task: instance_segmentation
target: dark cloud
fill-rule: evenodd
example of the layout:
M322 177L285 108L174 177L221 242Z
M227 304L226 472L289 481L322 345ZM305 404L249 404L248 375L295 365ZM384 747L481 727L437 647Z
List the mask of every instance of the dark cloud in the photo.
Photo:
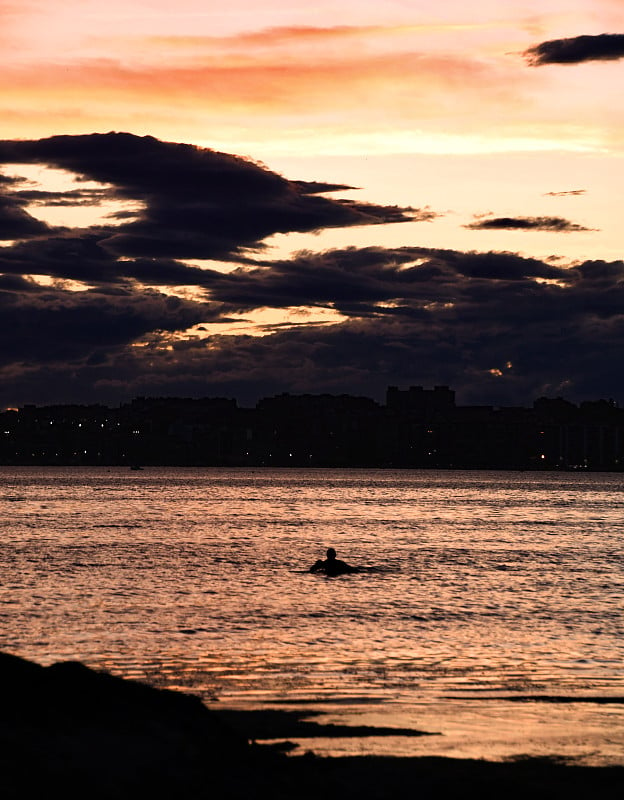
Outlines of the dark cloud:
M338 191L351 190L359 188L343 184L332 184L323 182L311 181L293 181L294 185L307 194L326 193Z
M44 275L59 279L73 280L95 285L126 285L129 279L153 286L186 286L209 287L214 277L220 275L213 270L196 268L170 258L159 258L117 259L107 248L102 246L102 234L92 233L55 235L19 242L12 247L0 249L0 272L15 274L31 274Z
M420 247L343 249L322 253L302 252L291 259L274 261L240 254L246 246L259 247L270 233L436 216L430 211L366 205L321 197L328 185L293 183L251 162L196 148L119 135L60 137L41 142L0 142L0 159L37 162L64 168L111 186L102 190L108 198L139 200L145 209L138 218L120 216L120 227L101 225L86 229L52 229L28 215L28 202L60 202L63 196L17 195L18 183L0 182L0 216L7 238L20 240L0 249L0 403L13 406L29 402L117 402L138 395L228 395L247 403L277 392L348 392L382 399L387 384L449 384L457 390L460 402L525 403L542 394L564 394L572 399L600 396L624 397L624 378L617 368L624 345L624 262L587 261L570 268L509 252L464 252ZM225 323L242 315L251 320L256 310L299 310L297 325L268 320L261 336L215 334ZM476 226L564 231L582 228L559 217L481 218ZM240 260L229 273L185 264L186 253ZM90 203L100 198L78 188L71 201ZM74 291L70 281L79 281L85 291ZM318 319L309 310L322 309L324 316Z
M83 178L113 185L109 198L140 201L145 207L139 216L110 231L104 243L114 254L131 257L150 257L220 259L237 258L245 248L258 248L268 236L281 232L306 232L323 228L407 221L413 218L412 209L336 200L318 196L318 192L340 187L301 182L291 182L262 166L241 158L189 145L163 142L151 137L140 137L122 133L60 136L36 141L0 141L0 163L39 163L72 171Z
M227 394L251 403L256 397L287 389L294 392L345 391L380 397L387 384L452 384L463 402L519 403L540 395L564 392L567 396L594 397L598 392L617 397L624 387L619 371L615 369L624 340L624 322L621 310L624 299L624 266L621 262L561 272L562 285L526 279L504 280L465 276L465 262L449 253L444 278L425 291L420 299L407 300L397 297L396 304L362 302L369 314L327 326L303 326L261 337L227 336L169 342L166 337L154 337L147 348L120 349L104 364L92 369L82 366L83 381L90 380L101 392L122 388L131 394ZM443 254L434 255L439 269L443 264Z
M531 277L560 279L562 271L540 261L506 253L463 253L414 247L406 247L391 250L380 248L349 249L318 253L302 253L292 260L275 262L252 269L240 269L225 275L216 275L211 288L211 297L232 309L247 311L260 307L280 308L302 306L332 307L349 316L368 314L393 314L397 303L412 312L430 303L452 302L458 290L458 284L471 277L503 279L510 281Z
M0 274L0 295L6 292L33 293L43 291L42 287L31 279L18 275L4 274Z
M278 391L351 392L381 398L387 384L449 384L457 388L461 402L527 403L540 394L564 393L572 399L624 393L624 380L616 368L624 342L624 262L591 261L568 269L510 253L470 253L414 247L386 250L382 248L350 249L319 254L303 253L295 259L212 276L211 303L197 303L134 288L74 293L52 290L4 294L0 351L5 353L3 375L7 402L7 379L24 394L46 391L53 385L77 399L110 402L140 394L230 395L245 403ZM223 320L234 311L316 305L342 314L343 322L268 328L262 337L220 335L203 338L182 332L193 323Z
M598 60L616 60L624 58L624 34L605 34L596 35L582 35L574 37L546 41L528 49L524 54L529 64L536 66L548 64L573 64Z
M320 197L311 197L295 194L264 203L259 201L247 204L244 198L225 200L222 205L193 204L181 199L178 204L151 201L149 207L141 219L130 223L106 240L105 246L115 253L128 256L167 257L179 259L235 259L243 255L246 249L260 249L262 241L273 234L319 230L325 228L407 221L405 209L361 204L349 201L330 201Z
M225 339L209 356L221 381L232 389L243 375L234 365L242 359L249 369L247 390L261 388L263 379L296 391L353 391L380 396L385 386L392 383L451 384L457 388L464 402L529 402L532 397L561 391L581 398L595 396L597 392L617 396L624 388L624 380L612 369L624 340L624 319L621 310L624 299L624 263L588 264L576 270L556 269L508 254L465 254L421 251L421 265L407 268L409 272L424 272L420 284L414 275L400 283L395 268L389 270L376 303L371 286L382 279L383 253L377 250L378 271L371 283L372 263L362 276L371 291L368 299L335 302L336 309L360 316L326 328L301 328L251 341ZM339 296L344 292L344 278L336 273ZM386 266L396 262L397 253L387 253ZM362 253L354 252L354 263L362 263ZM550 277L535 280L539 272Z
M531 230L557 232L577 232L594 230L560 217L540 216L536 217L507 217L479 218L474 222L464 226L465 227L474 230L507 229L514 230Z
M12 240L41 235L49 233L51 231L46 224L37 220L25 211L17 199L0 195L0 240Z
M188 145L173 144L127 134L97 134L86 136L63 136L37 141L0 141L0 162L40 163L72 171L79 178L99 181L104 187L93 189L80 188L59 193L37 189L15 191L16 181L7 179L5 194L0 196L0 237L22 240L13 249L0 252L0 271L13 274L34 274L93 283L124 283L130 279L153 285L211 286L215 276L213 272L185 265L182 258L246 260L245 248L260 249L265 238L277 232L307 231L330 227L432 219L436 214L429 209L418 210L323 198L318 193L349 187L301 181L291 182L260 165L236 157ZM142 212L124 211L111 214L118 224L77 231L51 228L31 217L24 207L29 203L43 205L94 205L112 199L137 201L144 207Z
M96 206L110 198L111 194L110 190L104 189L81 189L65 191L61 194L55 192L36 190L20 190L15 192L13 196L19 203L50 206Z
M5 276L4 284L0 284L0 366L25 363L29 364L29 371L37 364L58 364L71 361L73 368L87 359L97 350L103 349L112 352L119 347L129 346L148 333L158 330L171 332L185 329L199 322L213 318L217 312L208 304L185 301L178 297L164 295L152 290L138 290L134 288L109 294L97 291L69 292L58 286L33 288L32 283L19 287L19 279Z

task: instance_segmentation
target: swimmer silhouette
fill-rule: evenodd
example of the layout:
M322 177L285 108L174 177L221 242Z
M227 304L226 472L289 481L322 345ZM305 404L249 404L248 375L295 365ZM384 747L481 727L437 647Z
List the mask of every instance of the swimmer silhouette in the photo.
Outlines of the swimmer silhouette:
M352 566L336 558L336 550L331 546L326 552L327 560L318 560L310 569L311 573L321 572L329 576L335 576L343 574L355 573L359 572L358 568Z

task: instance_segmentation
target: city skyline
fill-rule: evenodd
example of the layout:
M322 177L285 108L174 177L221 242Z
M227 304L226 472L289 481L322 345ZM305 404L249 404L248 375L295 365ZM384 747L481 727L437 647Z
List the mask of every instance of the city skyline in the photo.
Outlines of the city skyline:
M349 395L279 395L260 399L254 408L241 408L233 398L137 398L114 409L100 405L30 406L1 412L0 464L70 466L162 466L299 467L557 470L621 471L624 464L624 410L609 400L586 400L578 406L561 398L537 398L530 407L463 406L456 403L454 390L447 386L398 388L390 385L383 405L369 398Z
M453 385L462 403L524 404L536 397L562 395L575 402L590 397L624 398L624 378L617 369L624 344L624 282L618 198L624 156L620 94L624 54L624 11L615 0L504 3L481 0L469 9L455 1L433 8L423 2L287 4L236 0L225 9L190 0L171 8L161 0L101 3L67 0L19 4L0 0L5 83L0 92L0 405L125 402L136 396L237 396L245 405L278 393L355 393L380 400L387 385Z

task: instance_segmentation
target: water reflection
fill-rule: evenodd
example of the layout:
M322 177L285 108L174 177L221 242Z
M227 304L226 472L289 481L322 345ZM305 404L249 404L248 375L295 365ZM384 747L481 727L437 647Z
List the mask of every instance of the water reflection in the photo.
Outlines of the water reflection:
M386 721L445 730L441 740L405 744L411 748L449 748L456 755L481 746L484 755L493 736L501 754L525 741L523 752L560 741L564 727L573 739L582 728L591 742L602 730L601 754L624 732L621 707L508 703L505 695L623 696L624 500L620 476L578 474L197 470L2 469L0 500L11 511L0 517L0 603L2 648L42 663L77 658L93 666L174 688L186 688L230 706L289 702L339 710L340 715L380 714ZM324 580L305 571L329 544L354 563L378 567L377 571Z

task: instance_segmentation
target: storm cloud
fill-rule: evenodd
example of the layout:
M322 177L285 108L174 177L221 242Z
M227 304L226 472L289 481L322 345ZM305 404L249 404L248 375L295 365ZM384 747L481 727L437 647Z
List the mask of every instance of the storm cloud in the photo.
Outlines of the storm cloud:
M605 33L597 35L582 35L574 37L546 41L528 49L524 54L529 64L533 66L538 66L550 64L576 64L589 61L599 61L616 60L624 58L624 34L611 34Z
M431 218L432 211L334 200L321 195L342 187L320 183L292 182L253 162L203 149L119 134L0 143L0 158L6 163L46 164L77 174L78 186L67 193L25 188L10 178L0 181L0 229L8 245L0 247L0 401L7 405L59 402L118 402L139 395L235 396L245 405L278 391L353 393L381 399L388 384L452 385L460 402L525 403L542 394L563 394L573 399L624 395L624 378L617 368L624 344L624 261L589 261L567 266L510 252L470 252L421 246L348 248L320 252L304 251L284 260L263 257L263 240L273 233ZM138 210L109 224L81 228L55 227L35 219L32 203L100 203L103 197L136 201ZM545 230L561 234L586 228L559 217L490 217L473 223L482 228ZM275 313L275 322L256 323L255 335L228 332L231 321L253 320L258 311ZM229 260L228 270L188 263L195 258ZM80 187L80 180L98 181L102 188Z
M143 204L143 211L102 238L102 245L117 255L129 257L163 257L186 259L227 259L240 256L246 248L259 248L264 239L275 233L314 231L321 228L408 221L417 210L329 199L318 195L319 184L294 183L259 165L241 158L189 145L163 142L149 136L143 137L120 133L58 136L36 141L0 141L0 163L34 163L65 169L83 178L109 185L108 199L132 200ZM56 203L67 198L58 197Z

